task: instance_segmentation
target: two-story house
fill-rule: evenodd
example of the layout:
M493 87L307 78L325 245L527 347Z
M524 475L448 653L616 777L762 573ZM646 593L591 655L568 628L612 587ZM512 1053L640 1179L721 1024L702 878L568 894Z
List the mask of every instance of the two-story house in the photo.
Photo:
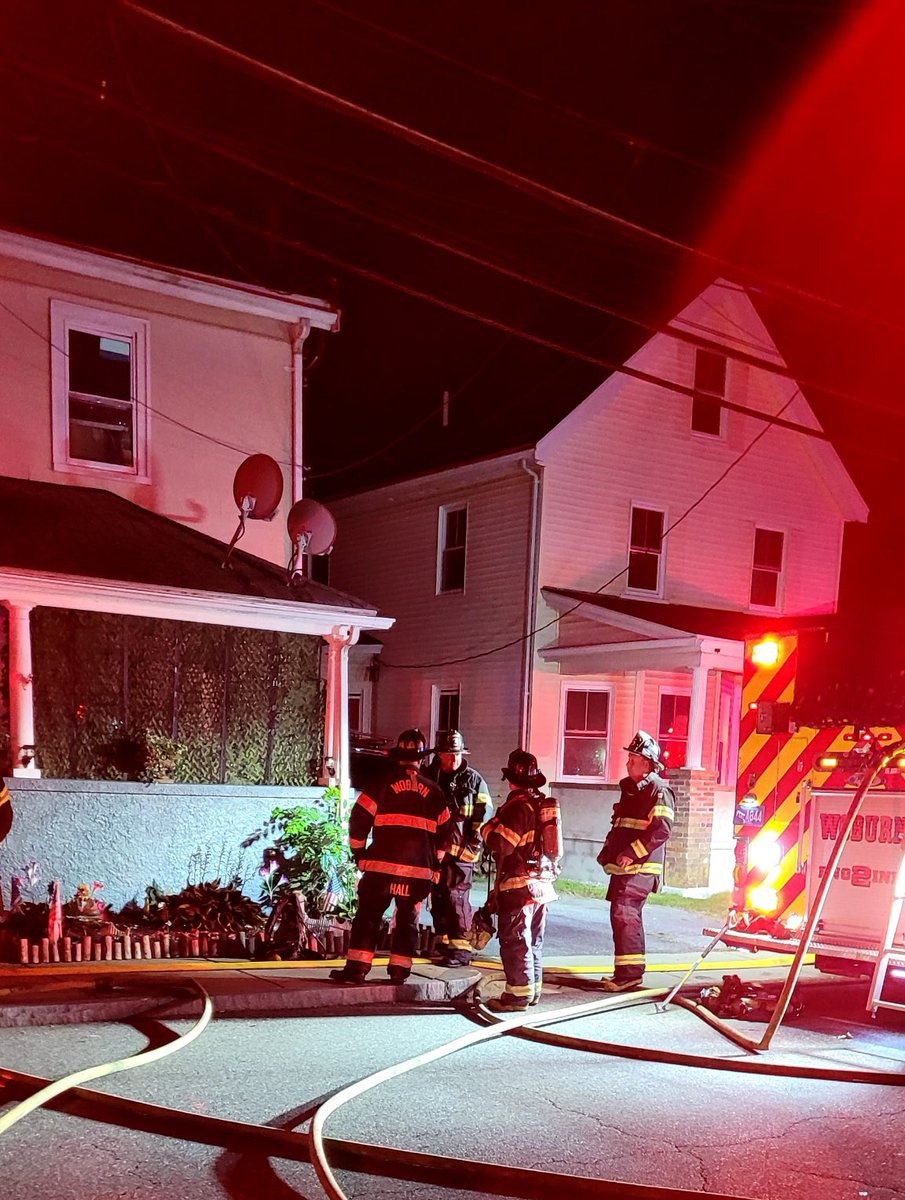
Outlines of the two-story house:
M187 858L200 845L237 847L276 803L290 803L300 787L333 782L348 788L348 664L359 652L371 657L367 634L392 625L371 604L288 571L287 511L302 495L304 344L310 330L336 330L340 314L324 301L198 275L10 232L0 232L0 749L0 773L9 776L17 820L0 853L0 876L9 876L26 859L37 859L70 890L85 877L139 889L155 878L165 886L182 886ZM240 544L227 550L240 521L233 476L250 455L267 456L268 508L283 496L272 521L251 509Z
M531 747L563 805L568 875L598 878L594 857L609 826L616 781L624 772L624 746L639 726L656 735L665 751L681 814L672 840L669 884L713 889L729 886L743 637L754 629L785 626L835 611L845 522L866 520L867 508L743 288L717 280L532 446L408 478L332 501L342 535L331 561L331 583L366 594L397 618L375 672L350 684L365 723L384 731L422 722L434 732L452 724L464 730L474 763L498 789L499 767L516 744Z

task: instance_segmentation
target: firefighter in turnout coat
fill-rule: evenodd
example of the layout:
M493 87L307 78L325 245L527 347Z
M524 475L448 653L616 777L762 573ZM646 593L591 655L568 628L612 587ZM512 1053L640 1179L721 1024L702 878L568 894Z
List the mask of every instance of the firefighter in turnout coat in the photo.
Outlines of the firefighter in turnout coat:
M562 853L559 802L537 790L547 782L532 753L516 749L510 755L502 776L510 785L509 794L497 814L483 829L484 841L495 861L497 869L496 905L501 957L507 985L501 996L488 1001L488 1007L497 1012L517 1012L537 1003L542 992L542 951L547 904L557 898L554 885Z
M664 769L659 744L645 731L638 731L626 749L628 775L620 781L621 796L614 808L613 823L597 860L610 878L608 897L615 952L613 978L603 980L603 990L614 992L630 991L640 987L645 969L645 940L642 910L650 893L659 889L662 881L666 844L672 829L675 801L673 793L657 772Z
M462 733L454 729L439 733L434 759L424 772L441 787L446 797L453 820L453 833L449 850L440 867L440 880L431 890L431 907L433 926L438 938L437 962L445 966L462 966L470 964L473 948L469 937L473 916L470 895L476 862L482 851L481 828L492 814L493 804L486 781L463 757L468 753Z
M418 772L427 744L420 730L405 730L390 753L397 763L389 769L373 797L362 791L351 812L349 822L349 845L362 875L358 887L358 907L350 932L350 945L345 966L329 974L334 982L362 984L371 968L384 912L395 901L395 922L388 968L390 981L401 984L410 974L417 942L419 909L438 876L439 865L449 843L453 825L445 797L441 789Z

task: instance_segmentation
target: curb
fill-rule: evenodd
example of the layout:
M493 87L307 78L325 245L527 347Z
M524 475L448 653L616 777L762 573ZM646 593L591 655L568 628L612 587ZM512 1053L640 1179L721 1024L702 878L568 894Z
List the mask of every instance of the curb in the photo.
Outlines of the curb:
M476 971L448 978L421 978L401 984L378 982L351 987L306 980L297 985L268 991L237 990L211 993L215 1016L239 1016L247 1018L309 1014L320 1009L354 1008L379 1005L452 1002L482 977ZM172 999L157 992L116 997L100 995L96 998L47 1003L36 997L31 1001L0 1005L0 1028L12 1028L124 1021L138 1017L156 1016L164 1020L192 1019L198 1016L199 999L179 997Z

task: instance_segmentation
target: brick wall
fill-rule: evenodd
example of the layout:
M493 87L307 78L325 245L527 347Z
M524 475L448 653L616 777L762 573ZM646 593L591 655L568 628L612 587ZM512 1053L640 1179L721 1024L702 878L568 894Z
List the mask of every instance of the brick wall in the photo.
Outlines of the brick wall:
M669 888L706 888L709 883L715 792L717 781L715 774L709 771L684 768L669 772L668 781L676 797L676 819L668 846L665 883Z

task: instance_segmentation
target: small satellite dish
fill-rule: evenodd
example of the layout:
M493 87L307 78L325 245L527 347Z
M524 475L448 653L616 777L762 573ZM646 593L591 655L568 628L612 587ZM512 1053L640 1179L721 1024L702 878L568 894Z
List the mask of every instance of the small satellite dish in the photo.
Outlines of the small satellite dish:
M297 567L300 556L307 554L319 555L331 553L336 535L336 523L334 517L326 507L314 500L304 499L293 504L287 518L287 527L292 546L292 552L288 568L289 579L291 583L300 572Z
M283 491L283 477L280 467L273 458L265 454L256 454L245 459L236 472L233 485L233 493L236 504L242 514L250 519L271 520L278 509Z
M283 492L283 477L278 463L267 454L255 454L245 459L236 471L233 484L233 495L239 511L239 524L229 546L222 567L228 567L234 546L244 534L246 519L271 520L277 511Z

